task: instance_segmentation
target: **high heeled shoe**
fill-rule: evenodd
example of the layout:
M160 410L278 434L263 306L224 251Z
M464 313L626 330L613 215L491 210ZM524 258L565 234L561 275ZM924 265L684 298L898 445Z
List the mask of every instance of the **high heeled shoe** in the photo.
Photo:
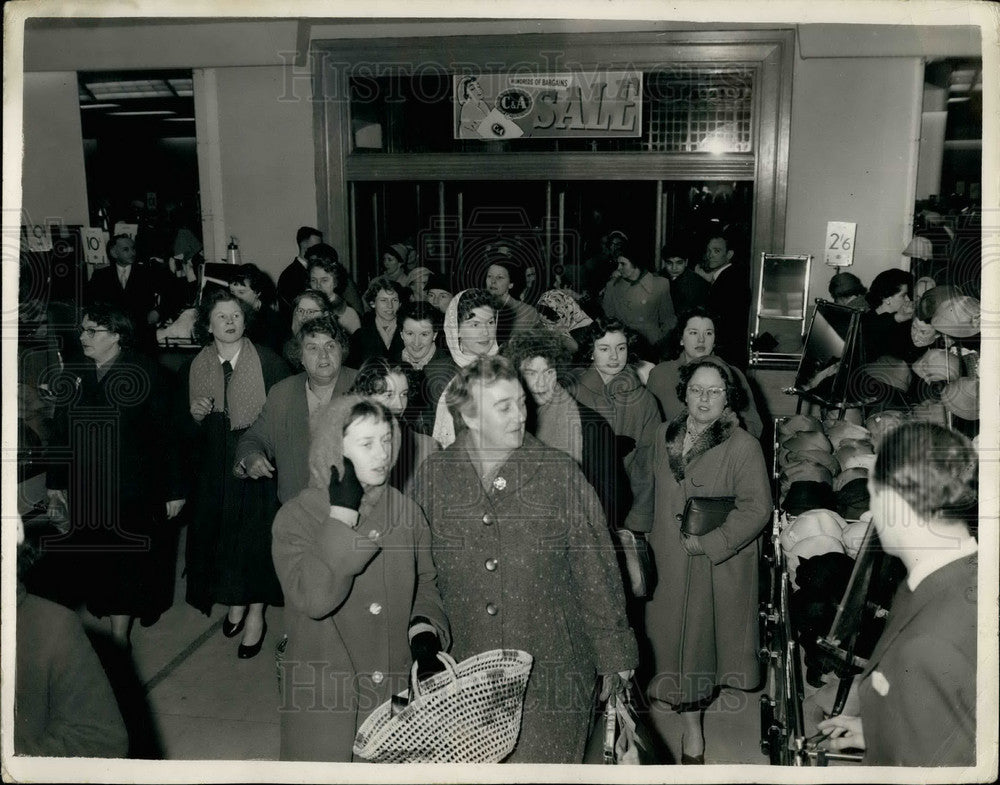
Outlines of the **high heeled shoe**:
M690 755L684 752L684 738L682 735L681 744L681 765L705 765L705 759L704 750L702 753L695 755Z
M259 640L254 644L250 645L239 644L237 655L239 659L249 659L255 657L261 650L267 631L267 624L264 620Z
M228 616L223 620L222 631L225 637L230 638L234 637L240 633L244 628L248 611L245 610L243 616L236 624L229 621Z

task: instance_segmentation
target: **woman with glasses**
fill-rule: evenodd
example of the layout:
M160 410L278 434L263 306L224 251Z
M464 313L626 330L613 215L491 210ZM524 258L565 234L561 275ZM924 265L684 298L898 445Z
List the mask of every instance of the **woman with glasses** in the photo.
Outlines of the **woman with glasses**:
M65 535L50 542L53 555L65 554L74 589L81 590L89 610L97 617L109 616L113 641L129 649L132 620L139 616L147 627L172 603L173 566L160 559L165 519L176 517L184 504L185 492L168 418L166 383L158 364L133 349L133 324L117 307L95 302L83 311L79 338L86 363L73 369L78 373L51 385L61 404L56 410L51 446L62 445L70 449L69 463L55 463L47 473L50 518L67 520L69 528ZM88 438L74 439L83 432Z
M723 688L754 689L759 681L757 625L759 536L771 516L772 504L768 474L759 442L740 427L736 412L746 407L745 394L731 366L711 355L682 365L676 393L686 406L685 411L656 430L651 468L654 485L653 515L643 521L655 558L659 583L646 607L646 631L654 653L653 676L647 690L654 726L682 764L704 764L706 748L702 727L704 712ZM683 533L681 520L688 497L734 497L735 505L718 528L698 536Z
M646 387L658 400L666 422L672 420L685 410L685 402L677 398L676 389L681 369L688 363L704 357L713 356L716 344L715 316L702 306L697 306L681 315L676 328L670 333L665 343L667 359L659 363L650 371ZM744 392L747 406L737 412L743 428L759 439L763 432L763 424L745 376L737 369L733 368L737 381Z
M288 374L285 362L266 347L256 345L245 336L245 317L239 299L228 291L216 290L201 302L196 332L206 345L191 363L188 382L190 413L194 428L195 485L193 518L187 536L187 602L209 616L216 602L230 607L222 627L227 638L243 633L237 656L250 659L259 652L266 632L264 605L282 603L282 596L271 558L271 524L278 508L275 481L267 477L252 481L238 478L233 472L239 440L262 412L269 389Z
M285 359L293 370L299 370L301 366L298 350L299 343L297 338L303 324L312 319L326 315L333 315L333 308L329 300L324 293L316 289L307 289L293 299L291 321L290 325L291 337L285 343L282 353Z
M345 296L350 278L346 270L340 262L335 249L323 242L310 248L307 253L308 269L310 288L320 290L329 300L332 306L334 315L350 336L361 327L360 317L357 310L347 303Z

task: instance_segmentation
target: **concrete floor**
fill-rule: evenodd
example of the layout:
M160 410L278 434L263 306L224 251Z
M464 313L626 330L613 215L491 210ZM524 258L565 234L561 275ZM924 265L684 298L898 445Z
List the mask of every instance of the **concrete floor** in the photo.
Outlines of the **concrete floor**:
M133 747L141 757L181 760L277 760L279 749L279 726L277 678L273 649L284 635L283 608L267 608L268 631L261 653L251 660L239 660L236 655L239 638L226 639L220 630L227 610L219 605L209 618L184 603L183 557L179 561L174 604L151 628L133 624L131 666L126 662L134 694L127 721L134 736ZM726 690L705 714L706 759L709 764L768 764L759 747L759 694ZM661 761L670 763L672 755L679 759L680 726L675 714L666 723L666 745L670 752L661 750ZM81 616L99 650L109 630L109 623L81 610ZM587 763L601 763L602 735L599 729L588 748ZM183 533L178 553L184 553Z

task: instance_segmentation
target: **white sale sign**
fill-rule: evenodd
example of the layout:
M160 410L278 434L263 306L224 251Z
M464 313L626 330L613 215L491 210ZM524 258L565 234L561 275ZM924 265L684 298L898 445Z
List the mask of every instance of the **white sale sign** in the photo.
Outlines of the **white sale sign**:
M853 261L857 224L848 222L836 222L832 221L827 224L826 235L824 245L824 255L825 263L830 266L841 267L851 266Z

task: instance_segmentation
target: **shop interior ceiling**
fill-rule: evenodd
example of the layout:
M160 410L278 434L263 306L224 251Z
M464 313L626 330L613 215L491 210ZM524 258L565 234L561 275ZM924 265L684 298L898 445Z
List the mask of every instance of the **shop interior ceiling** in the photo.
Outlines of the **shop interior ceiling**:
M155 70L151 71L79 72L78 78L83 137L89 139L126 134L155 138L195 137L193 78L190 70Z

